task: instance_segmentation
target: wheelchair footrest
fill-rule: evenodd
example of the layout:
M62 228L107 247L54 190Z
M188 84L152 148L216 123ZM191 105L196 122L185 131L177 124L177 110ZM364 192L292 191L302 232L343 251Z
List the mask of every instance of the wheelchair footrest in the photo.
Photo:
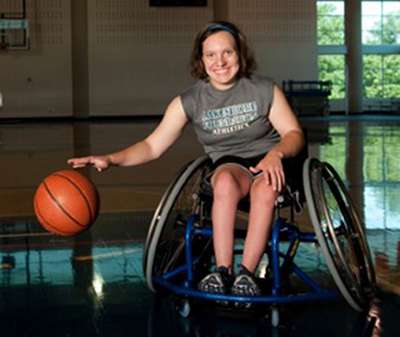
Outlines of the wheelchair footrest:
M157 278L152 281L162 288L169 290L176 295L188 298L192 298L210 301L221 302L265 304L278 304L310 301L319 300L336 300L339 294L333 290L327 290L313 291L296 294L285 294L279 295L269 294L265 294L257 296L245 296L229 294L217 294L204 292L191 287L186 286L182 284L175 284L162 278Z

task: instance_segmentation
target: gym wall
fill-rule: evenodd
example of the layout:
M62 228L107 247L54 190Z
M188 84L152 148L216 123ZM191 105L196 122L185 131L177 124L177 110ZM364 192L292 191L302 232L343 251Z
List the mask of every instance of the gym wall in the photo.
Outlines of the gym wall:
M317 78L316 51L315 2L307 0L208 0L207 7L149 7L149 0L37 0L27 2L27 14L30 26L31 48L27 51L16 51L0 52L0 91L3 95L3 106L0 110L0 118L52 117L129 116L161 115L168 101L193 82L187 70L194 34L209 21L216 19L232 20L244 30L255 52L259 66L259 72L270 76L279 83L284 79L313 80ZM3 0L0 4L0 13L14 11L19 5L17 0Z

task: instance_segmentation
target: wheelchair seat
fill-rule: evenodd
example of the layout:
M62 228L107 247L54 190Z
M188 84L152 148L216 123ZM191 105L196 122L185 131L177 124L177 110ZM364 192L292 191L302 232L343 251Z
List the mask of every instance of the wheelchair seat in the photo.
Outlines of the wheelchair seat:
M305 200L305 196L303 184L303 166L308 156L308 151L307 147L304 147L299 154L291 158L284 158L282 162L284 169L286 182L285 187L278 196L276 202L276 208L279 209L290 207L294 209L298 214L302 211ZM209 182L209 173L206 178L201 182L199 190L199 197L211 204L212 201L212 188ZM241 211L248 212L250 207L249 202L249 198L245 197L239 202L238 209ZM210 161L207 165L211 165Z

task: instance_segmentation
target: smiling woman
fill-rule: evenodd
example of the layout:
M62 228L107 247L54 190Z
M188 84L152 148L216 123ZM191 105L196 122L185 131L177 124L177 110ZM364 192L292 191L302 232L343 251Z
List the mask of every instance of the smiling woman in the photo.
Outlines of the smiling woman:
M213 230L213 240L217 271L207 276L200 282L199 287L202 291L225 293L229 291L237 294L258 295L260 290L253 277L268 239L273 218L276 198L285 185L285 174L282 159L296 155L304 145L304 137L297 119L288 104L282 92L270 78L252 75L256 65L243 33L232 22L212 22L196 35L191 60L191 73L198 81L171 101L161 122L155 130L143 140L120 151L105 155L74 158L67 161L75 168L93 165L99 172L113 165L120 166L139 165L158 158L178 139L187 123L192 124L200 142L213 163L211 173L205 183L209 184L213 192L212 218ZM250 196L250 208L249 221L242 262L238 275L234 279L233 260L234 228L238 201L246 196Z

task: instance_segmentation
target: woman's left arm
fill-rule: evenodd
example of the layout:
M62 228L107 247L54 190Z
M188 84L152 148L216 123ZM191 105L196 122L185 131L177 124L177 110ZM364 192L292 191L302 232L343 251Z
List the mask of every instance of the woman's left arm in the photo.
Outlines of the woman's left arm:
M276 144L258 164L256 167L250 169L254 174L263 170L266 183L273 186L274 190L281 191L285 183L285 178L282 163L282 158L292 157L299 153L305 144L304 135L300 125L295 115L289 105L282 91L276 86L274 88L273 102L270 110L269 119L274 128L276 129L280 136L280 142Z
M280 153L281 158L292 157L299 153L304 145L304 137L302 129L297 118L288 103L282 91L276 85L274 88L274 97L270 112L269 119L271 123L280 135L281 139L280 141L272 150Z

